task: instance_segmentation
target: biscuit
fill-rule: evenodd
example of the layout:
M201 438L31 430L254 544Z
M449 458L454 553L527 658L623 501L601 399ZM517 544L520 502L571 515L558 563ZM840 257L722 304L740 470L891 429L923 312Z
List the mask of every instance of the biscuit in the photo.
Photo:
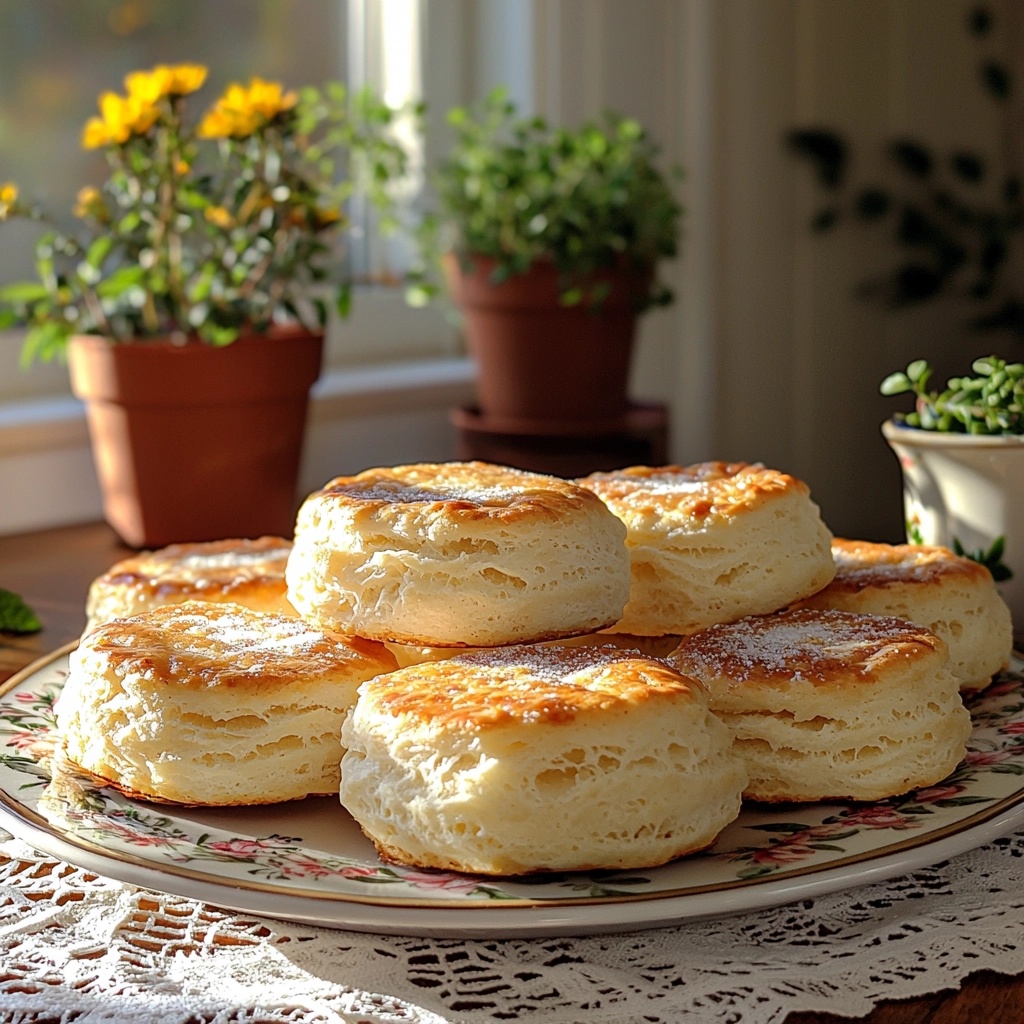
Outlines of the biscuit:
M297 517L294 545L286 570L289 598L302 616L321 628L418 647L490 647L591 632L618 620L630 588L624 526L591 491L557 478L477 462L401 466L337 478L305 500Z
M938 782L953 771L964 755L972 724L949 666L945 643L927 629L900 619L826 610L797 609L712 627L683 641L668 661L682 672L701 680L709 690L711 707L735 735L735 748L747 764L750 780L744 796L760 801L879 800Z
M899 617L924 625L947 643L952 670L963 692L985 689L995 673L1009 666L1013 643L1011 615L988 569L943 547L906 544L893 545L835 538L831 547L837 570L834 580L818 593L799 603L801 607L826 608Z
M687 635L714 624L775 611L824 587L834 576L829 534L805 484L791 476L756 464L708 462L686 467L634 467L614 472L592 474L578 482L594 491L626 525L631 564L631 591L623 615L611 631L643 635Z
M285 567L292 543L282 538L268 536L255 539L228 539L210 542L176 544L154 551L144 551L119 562L91 583L87 599L88 630L101 622L133 615L159 606L191 600L236 603L257 611L296 615L286 596Z
M57 705L58 730L67 759L124 792L150 801L203 806L263 804L337 792L340 778L340 724L362 681L394 668L394 661L379 644L322 633L294 617L262 613L228 603L184 602L101 624L84 637L70 657L69 673Z
M489 875L527 874L532 872L650 867L706 846L737 816L746 775L732 751L729 731L709 712L705 689L659 661L616 649L518 646L405 668L365 683L343 729L341 801L387 861Z

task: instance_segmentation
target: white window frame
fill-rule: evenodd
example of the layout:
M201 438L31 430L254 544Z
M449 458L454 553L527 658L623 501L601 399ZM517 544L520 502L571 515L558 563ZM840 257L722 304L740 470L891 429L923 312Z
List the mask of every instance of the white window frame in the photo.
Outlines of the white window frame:
M455 436L447 418L449 408L473 401L473 374L456 329L443 309L413 309L405 303L400 287L360 286L355 293L351 317L329 327L324 373L313 390L301 488L310 491L336 473L355 472L369 465L455 457ZM0 332L0 535L100 519L102 512L82 404L69 393L66 368L58 362L23 371L18 364L23 331ZM409 6L429 32L424 44L429 48L407 83L425 75L435 121L441 123L445 110L474 96L471 67L476 64L472 51L478 40L475 0L383 0L384 4ZM380 28L366 23L368 0L350 0L350 62L355 51L352 85L369 84L384 93L389 85L379 56L381 36L369 33L378 53L361 53L354 30ZM504 47L516 45L505 35Z
M430 126L436 154L445 148L444 113L451 106L474 99L496 84L505 84L521 108L568 124L624 101L637 106L665 144L666 159L687 167L688 257L667 268L681 300L673 307L644 317L632 391L638 399L668 402L672 419L671 458L695 461L714 449L714 283L708 254L713 253L713 223L705 214L710 194L709 48L717 8L713 0L643 0L647 31L636 37L659 42L650 62L616 59L634 33L638 8L615 0L399 0L431 8L422 71L432 113ZM325 373L314 390L302 487L312 490L333 474L413 459L457 457L457 437L449 422L449 407L473 401L473 374L442 311L411 310L395 289L370 288L356 295L351 319L332 330ZM0 340L0 534L101 517L81 409L69 395L5 398L5 379L13 370ZM439 46L467 56L461 67L437 54ZM61 382L59 369L47 368L50 389Z

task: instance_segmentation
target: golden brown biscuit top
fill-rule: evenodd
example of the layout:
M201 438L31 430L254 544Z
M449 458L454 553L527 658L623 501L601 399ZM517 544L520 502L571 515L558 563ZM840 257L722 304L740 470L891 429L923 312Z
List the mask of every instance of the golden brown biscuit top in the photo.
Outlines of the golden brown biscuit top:
M853 680L866 683L879 682L894 662L931 657L936 650L944 650L944 643L927 629L898 618L828 610L787 610L774 615L749 617L731 624L716 625L685 639L667 660L682 672L730 688L762 683L783 685L808 682L816 686L840 686Z
M256 539L230 539L208 542L171 545L155 551L145 551L117 563L95 580L91 587L92 597L104 589L115 588L163 600L172 597L225 600L257 588L278 590L282 596L286 589L284 571L292 545L287 539L267 536Z
M965 581L985 581L991 575L986 568L965 557L958 556L945 547L908 544L894 545L835 538L832 543L833 558L836 564L836 577L826 590L855 593L868 588L902 585L929 584L958 577Z
M644 518L656 518L666 514L684 520L702 521L714 517L726 518L786 493L810 494L804 483L787 474L756 464L709 461L685 467L671 465L658 468L638 466L610 472L592 474L577 482L592 490L617 513Z
M213 687L249 687L262 689L318 680L339 675L362 679L369 674L394 670L395 660L380 643L318 631L297 618L256 612L236 604L187 601L101 624L81 641L82 653L96 651L114 670L143 675L154 683L194 689Z
M538 516L552 519L583 509L604 509L591 492L571 482L552 476L527 472L481 462L453 462L437 464L429 463L370 469L353 476L336 478L306 500L310 503L343 506L371 513L388 511L394 506L421 506L418 510L427 514L443 514L465 519L488 518L513 519L523 516Z
M574 648L523 646L471 653L443 661L411 666L367 682L360 691L379 712L464 729L478 730L516 722L562 724L573 721L579 713L606 710L623 710L655 699L705 701L703 685L680 674L664 662L630 651L608 647Z

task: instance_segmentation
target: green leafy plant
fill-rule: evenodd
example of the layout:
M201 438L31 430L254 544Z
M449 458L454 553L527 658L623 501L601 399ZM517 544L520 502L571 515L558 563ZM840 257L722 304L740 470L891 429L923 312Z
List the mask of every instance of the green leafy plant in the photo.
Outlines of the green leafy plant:
M625 264L642 272L653 271L660 260L677 254L682 209L669 181L676 172L663 173L657 166L658 150L638 121L609 114L600 122L589 122L574 130L552 126L544 118L520 116L504 89L496 89L476 109L456 108L447 117L456 134L455 143L435 174L436 211L426 218L420 237L423 263L409 292L412 303L423 303L436 293L438 253L450 250L465 264L480 256L494 261L492 279L496 284L527 271L537 261L550 260L559 272L563 303L600 302L607 293L607 285L588 286L588 279L597 271ZM672 292L654 277L642 301L644 307L672 302Z
M0 588L0 632L6 632L16 634L28 634L38 632L42 629L42 623L33 611L20 596L10 591Z
M1017 272L1024 227L1024 168L1018 165L1020 146L1006 147L999 160L991 160L981 152L957 145L941 153L921 139L900 135L885 142L884 151L889 172L882 181L857 182L850 179L853 161L849 144L838 131L823 127L808 127L789 132L786 143L794 153L810 162L826 200L812 216L811 227L817 232L828 232L844 224L865 224L885 231L900 254L895 265L861 283L860 296L894 310L918 305L941 295L955 296L976 310L967 317L968 327L985 332L1002 331L1017 342L1024 341L1024 290ZM982 53L978 66L978 80L984 94L1001 108L1008 130L1018 138L1024 130L1013 78L1006 66ZM994 19L988 7L978 5L968 12L967 32L981 45L992 34Z
M1005 536L996 537L988 549L966 550L963 545L955 536L952 540L952 548L955 554L974 561L988 569L997 583L1013 578L1013 572L1003 561L1005 550Z
M344 314L348 310L350 282L343 254L347 200L359 189L381 210L385 228L394 217L387 184L405 172L406 154L390 132L396 113L369 93L351 95L338 83L288 92L278 83L255 78L247 85L233 84L200 116L189 118L188 98L205 84L207 68L182 63L127 75L124 94L105 92L83 132L82 146L103 152L110 172L100 188L83 187L75 205L76 230L67 232L42 208L23 199L16 183L0 184L0 220L23 216L46 227L36 246L37 279L0 288L0 327L27 324L24 361L61 354L71 334L100 334L121 342L156 336L195 337L216 345L231 343L243 330L264 331L275 320L288 319L322 329L332 305Z
M910 427L933 431L982 435L1024 435L1024 363L1008 363L994 356L973 361L972 368L975 376L951 377L943 390L928 390L928 384L933 372L927 360L912 361L905 370L890 374L881 382L880 392L888 397L912 392L916 398L914 411L893 417Z

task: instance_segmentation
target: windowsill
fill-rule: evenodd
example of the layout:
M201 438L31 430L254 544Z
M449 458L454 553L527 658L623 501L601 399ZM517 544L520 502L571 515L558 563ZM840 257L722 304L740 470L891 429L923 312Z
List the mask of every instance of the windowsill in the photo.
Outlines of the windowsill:
M443 460L453 458L453 433L448 421L449 407L472 402L474 370L468 358L438 358L352 368L328 369L313 388L301 486L310 491L334 475L401 461ZM102 513L89 445L84 405L71 396L0 403L0 534L99 519Z
M461 357L417 360L398 363L328 370L313 387L311 417L316 418L358 415L403 410L413 407L459 404L470 400L473 392L474 369L471 359Z

